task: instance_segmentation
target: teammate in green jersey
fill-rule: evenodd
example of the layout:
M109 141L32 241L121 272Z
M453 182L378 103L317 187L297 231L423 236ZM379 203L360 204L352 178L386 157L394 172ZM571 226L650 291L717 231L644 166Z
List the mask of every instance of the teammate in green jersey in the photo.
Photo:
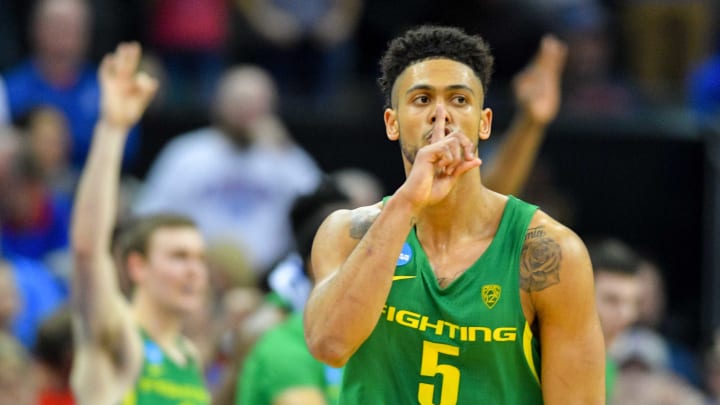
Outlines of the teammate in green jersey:
M203 238L191 221L183 217L167 215L140 220L123 237L122 262L135 286L130 303L126 301L119 288L115 266L110 251L111 236L117 213L119 171L123 149L130 128L138 122L156 90L157 82L146 75L137 72L141 54L138 44L120 44L115 52L104 59L100 68L101 96L101 117L96 126L90 154L82 174L74 208L71 235L75 265L72 290L76 347L72 376L73 390L79 404L168 405L201 405L210 403L210 397L204 386L197 352L181 334L182 319L203 304L207 281Z
M604 357L603 338L595 308L592 269L584 244L577 235L535 207L482 186L477 146L491 134L492 111L483 105L493 61L486 42L454 28L425 26L408 32L393 41L382 60L381 86L386 98L385 122L388 139L399 142L407 179L389 199L376 205L332 213L321 227L315 239L312 256L315 285L305 311L305 333L309 348L316 358L335 366L346 365L341 392L341 404L534 404L604 404Z
M245 359L237 383L235 405L333 405L337 403L342 370L328 366L313 358L308 349L303 334L302 310L298 310L290 315L289 319L264 334L254 345ZM297 198L293 204L290 214L297 255L301 262L299 271L306 275L309 270L311 249L313 238L320 225L329 213L340 208L351 207L350 199L340 189L337 182L329 177L322 181L314 192Z

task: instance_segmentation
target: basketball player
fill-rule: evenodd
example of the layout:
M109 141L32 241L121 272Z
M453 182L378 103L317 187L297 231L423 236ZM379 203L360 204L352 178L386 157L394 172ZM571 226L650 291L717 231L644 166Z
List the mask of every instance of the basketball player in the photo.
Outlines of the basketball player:
M492 57L485 41L454 28L425 26L407 32L392 42L382 60L381 87L386 98L385 122L388 139L399 142L407 179L392 196L372 206L336 211L325 220L314 241L311 266L317 283L306 306L304 324L309 350L319 359L333 366L345 365L340 404L538 404L604 404L604 343L595 307L592 268L584 244L576 234L540 210L516 198L491 191L482 185L477 146L491 135L492 110L483 105L492 66Z
M74 210L71 235L75 266L72 291L76 351L71 379L74 393L79 404L167 405L172 404L197 405L210 404L210 397L204 386L197 353L188 340L181 335L182 319L203 303L207 280L203 239L193 223L184 217L161 215L137 221L123 238L122 261L135 285L131 301L127 303L118 286L116 271L110 251L111 234L116 218L119 174L123 148L130 128L137 123L157 89L157 82L146 75L136 73L140 59L140 47L136 44L120 44L115 53L104 58L100 70L101 94L101 117L96 126L89 158L82 174Z

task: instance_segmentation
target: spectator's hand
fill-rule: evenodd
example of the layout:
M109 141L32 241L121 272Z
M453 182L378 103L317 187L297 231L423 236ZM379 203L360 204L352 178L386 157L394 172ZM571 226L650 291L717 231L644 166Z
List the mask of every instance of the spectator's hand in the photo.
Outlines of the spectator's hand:
M114 53L105 56L100 67L101 101L101 120L110 126L126 129L130 128L138 122L158 88L158 82L145 73L137 72L141 57L141 49L138 43L120 43Z
M561 78L567 55L567 47L562 41L551 35L546 35L542 40L538 52L528 66L516 75L513 80L513 86L515 98L523 117L535 125L546 126L556 117L560 106L561 90Z

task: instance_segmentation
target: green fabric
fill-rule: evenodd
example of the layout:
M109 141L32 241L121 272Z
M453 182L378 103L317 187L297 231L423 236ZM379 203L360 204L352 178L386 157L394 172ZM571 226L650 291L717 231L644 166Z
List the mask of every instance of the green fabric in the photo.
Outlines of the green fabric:
M530 221L537 208L510 196L495 237L481 257L445 289L440 288L428 260L413 229L409 234L397 262L394 281L381 317L373 332L348 362L345 368L340 403L344 405L365 404L419 404L424 405L485 404L522 405L543 404L539 379L540 371L539 345L526 323L521 304L519 289L519 267L522 248Z
M145 332L141 331L143 341L144 359L141 372L133 390L128 393L121 405L203 405L210 404L211 400L210 395L205 386L201 370L191 355L187 357L188 361L186 365L181 366L172 361L162 350Z
M272 291L265 295L265 302L266 302L284 311L289 312L293 309L291 303L286 300L276 292Z
M606 402L610 403L611 400L614 393L615 384L617 379L618 369L617 363L612 359L608 356L606 359Z
M316 387L324 393L329 404L336 404L341 376L340 370L332 368L316 360L310 353L304 338L302 313L296 313L291 315L289 319L277 327L267 332L253 348L245 361L238 383L239 391L236 397L236 405L270 405L277 396L289 388L304 387Z

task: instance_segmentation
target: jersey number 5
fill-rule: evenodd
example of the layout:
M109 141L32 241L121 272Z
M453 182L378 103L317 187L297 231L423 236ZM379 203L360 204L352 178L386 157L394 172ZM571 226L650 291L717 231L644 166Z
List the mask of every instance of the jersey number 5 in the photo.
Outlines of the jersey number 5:
M421 367L420 373L422 376L433 377L439 374L442 376L440 402L436 404L433 401L435 386L434 384L420 383L418 390L418 398L420 405L455 405L457 404L460 379L460 370L452 365L438 363L440 354L455 356L459 356L459 348L455 346L431 342L427 341L423 341L423 349Z

